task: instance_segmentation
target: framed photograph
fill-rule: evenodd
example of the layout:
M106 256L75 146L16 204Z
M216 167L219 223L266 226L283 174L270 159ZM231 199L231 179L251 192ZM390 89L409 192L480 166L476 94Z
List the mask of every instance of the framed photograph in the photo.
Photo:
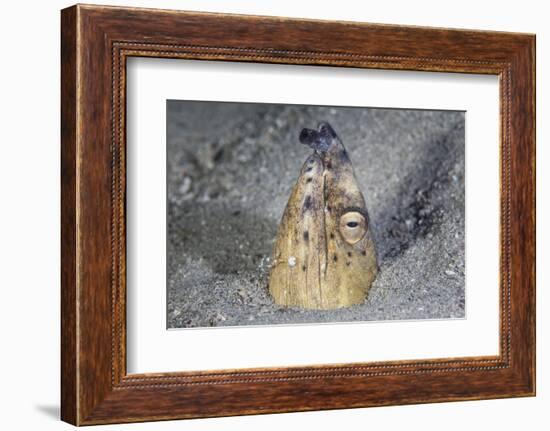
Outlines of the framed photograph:
M62 352L61 413L63 421L83 425L528 396L535 395L535 35L523 34L81 5L62 10L62 153Z

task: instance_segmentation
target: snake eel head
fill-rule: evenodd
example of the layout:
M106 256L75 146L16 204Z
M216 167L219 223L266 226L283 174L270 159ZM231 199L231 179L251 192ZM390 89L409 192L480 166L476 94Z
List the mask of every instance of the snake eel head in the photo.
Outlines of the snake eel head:
M345 307L363 302L378 271L376 250L365 200L358 185L350 158L342 142L328 122L321 122L316 129L302 129L298 141L314 150L303 165L283 213L273 251L272 266L269 281L269 290L276 303L283 306L317 309L329 309Z

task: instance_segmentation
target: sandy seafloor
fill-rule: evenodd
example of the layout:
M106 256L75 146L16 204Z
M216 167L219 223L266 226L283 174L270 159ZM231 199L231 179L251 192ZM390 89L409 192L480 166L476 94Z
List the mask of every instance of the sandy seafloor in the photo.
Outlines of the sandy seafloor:
M343 108L203 102L167 101L167 328L363 321L407 319L441 319L465 317L464 188L465 117L464 112L385 109ZM378 250L380 271L364 304L328 311L281 308L274 304L267 289L271 253L278 225L291 190L301 167L311 150L297 141L302 127L316 128L318 121L328 121L342 140L353 163L357 179L365 197Z

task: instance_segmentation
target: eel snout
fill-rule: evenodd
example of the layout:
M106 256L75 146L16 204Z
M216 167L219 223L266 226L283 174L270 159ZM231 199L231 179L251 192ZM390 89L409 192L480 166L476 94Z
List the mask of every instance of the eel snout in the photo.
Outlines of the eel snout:
M318 130L304 128L299 135L299 140L302 144L306 145L315 150L322 153L326 153L331 146L334 140L337 140L337 136L331 126L326 122L321 122L318 126Z

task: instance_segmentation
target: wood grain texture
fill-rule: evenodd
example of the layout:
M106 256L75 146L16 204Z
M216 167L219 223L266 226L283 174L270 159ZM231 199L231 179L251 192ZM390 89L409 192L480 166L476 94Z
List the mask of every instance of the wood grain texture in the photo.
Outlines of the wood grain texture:
M535 390L535 182L534 101L535 39L533 35L228 15L77 5L62 12L62 420L78 425L196 417L264 413L533 395ZM257 369L126 375L125 326L126 271L125 262L125 138L126 58L135 56L375 68L494 74L500 76L501 134L501 211L500 354L496 357L441 358L432 360Z

